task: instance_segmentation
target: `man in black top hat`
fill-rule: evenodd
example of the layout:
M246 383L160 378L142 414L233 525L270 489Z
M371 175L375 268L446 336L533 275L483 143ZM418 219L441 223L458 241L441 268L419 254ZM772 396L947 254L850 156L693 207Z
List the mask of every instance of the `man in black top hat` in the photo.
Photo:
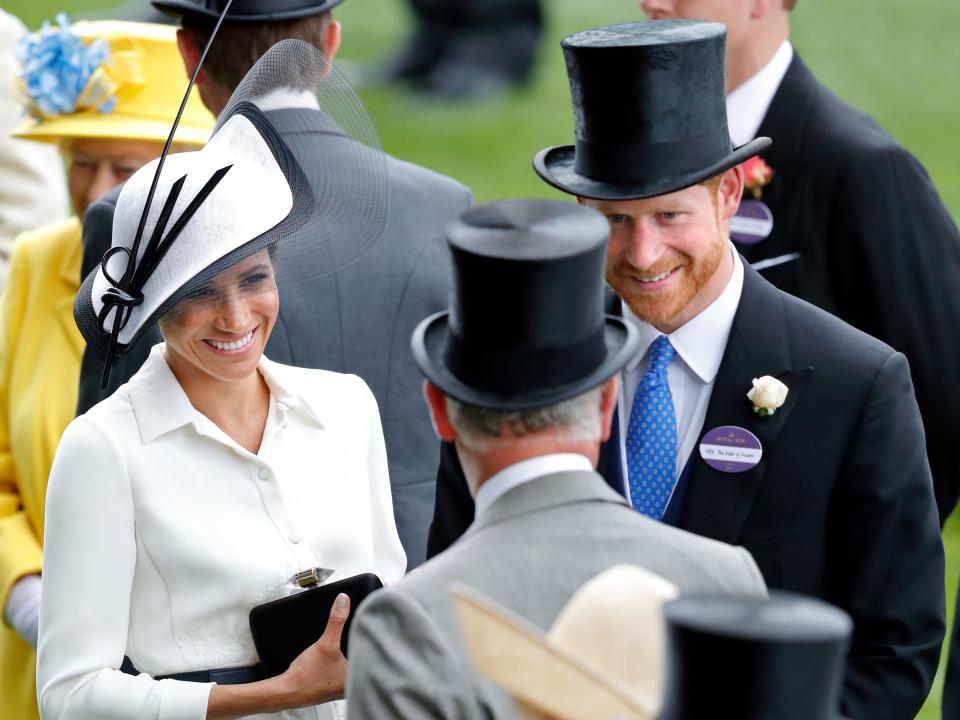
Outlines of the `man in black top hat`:
M462 581L543 629L549 628L575 591L597 573L623 563L638 565L672 582L680 592L706 592L763 598L767 595L758 570L747 552L642 517L594 471L601 440L608 436L617 397L617 371L637 352L637 330L625 319L604 314L603 268L609 228L601 214L568 202L509 200L471 208L448 233L454 268L451 309L423 320L412 337L413 353L427 379L426 394L438 435L455 443L477 506L477 520L458 545L385 590L372 595L359 609L350 635L349 712L351 719L413 718L514 718L511 700L474 672L460 642L449 584ZM490 292L491 278L497 278L497 291Z
M960 443L956 442L954 428L960 426L960 384L943 382L954 375L960 334L960 303L951 300L960 286L960 233L922 165L870 117L839 99L816 79L789 43L790 15L797 0L777 0L759 3L724 0L641 0L645 13L654 20L684 18L722 22L728 26L726 85L729 126L733 143L744 143L758 135L771 137L775 144L761 155L773 173L757 198L749 194L740 213L768 212L772 221L757 232L733 232L733 239L744 258L775 286L824 309L907 355L924 422L927 450L942 525L960 499Z
M542 179L606 214L612 229L606 272L615 293L610 309L623 314L641 333L641 352L625 367L615 428L599 459L601 473L642 513L699 534L749 549L770 586L822 597L849 612L855 624L842 696L843 711L853 718L903 718L915 715L932 685L944 629L943 555L922 427L905 358L886 345L772 286L742 260L729 243L729 222L738 209L745 181L741 161L769 146L765 137L734 149L727 134L723 79L724 27L715 23L665 21L614 26L576 34L562 41L574 102L576 144L542 150L533 161ZM443 449L430 551L443 551L473 516L452 448Z
M442 229L473 201L469 190L451 179L387 156L390 211L382 241L367 255L343 270L316 281L294 285L285 293L277 325L265 352L272 360L299 366L354 373L362 377L373 390L380 408L388 451L395 517L410 569L423 561L434 491L437 445L429 421L420 410L420 377L408 347L408 335L423 316L445 307L449 265ZM206 106L218 115L248 70L274 43L286 38L299 38L319 48L332 61L339 46L341 31L330 10L342 0L235 0L198 76L197 87ZM182 17L178 39L187 72L192 73L225 1L157 0L155 7ZM112 371L108 391L100 391L100 360L85 351L81 373L78 411L82 413L126 381L139 369L159 335L151 333L132 348L129 355ZM84 278L109 248L118 189L94 204L84 218ZM301 138L307 122L311 132L329 135L331 128L320 112L311 114L299 97L290 109L270 111L277 127ZM316 189L330 181L331 158L318 155L306 172ZM359 197L355 206L341 208L345 215L363 214L363 200ZM351 153L345 138L343 154ZM332 143L322 143L332 153Z

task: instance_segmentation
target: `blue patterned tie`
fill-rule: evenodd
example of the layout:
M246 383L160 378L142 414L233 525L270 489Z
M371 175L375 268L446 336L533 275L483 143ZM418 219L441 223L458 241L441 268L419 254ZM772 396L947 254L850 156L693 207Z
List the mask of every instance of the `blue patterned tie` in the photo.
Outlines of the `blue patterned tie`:
M677 429L674 406L667 376L668 367L676 353L666 336L660 336L651 345L649 368L641 379L634 397L626 438L626 449L630 494L633 507L641 513L658 520L662 518L676 481Z

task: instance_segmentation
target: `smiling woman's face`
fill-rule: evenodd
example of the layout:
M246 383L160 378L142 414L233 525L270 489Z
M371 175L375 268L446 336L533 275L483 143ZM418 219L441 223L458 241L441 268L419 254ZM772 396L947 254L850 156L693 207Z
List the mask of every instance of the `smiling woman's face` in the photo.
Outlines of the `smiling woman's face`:
M175 313L162 319L159 324L166 344L166 357L168 364L182 385L212 379L224 382L243 382L254 375L278 313L279 297L268 252L264 250L229 268L193 293L180 305Z

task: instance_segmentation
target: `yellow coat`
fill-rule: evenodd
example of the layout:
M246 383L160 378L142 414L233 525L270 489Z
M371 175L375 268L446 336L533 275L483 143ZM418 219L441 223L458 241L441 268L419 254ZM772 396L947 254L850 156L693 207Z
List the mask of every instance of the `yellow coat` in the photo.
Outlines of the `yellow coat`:
M51 465L62 432L74 417L83 340L71 316L74 296L78 289L82 255L80 221L75 218L20 236L14 245L7 283L0 300L0 597L3 605L12 586L20 577L40 571L46 485ZM37 718L35 679L35 655L31 647L6 625L0 622L0 715L11 718Z

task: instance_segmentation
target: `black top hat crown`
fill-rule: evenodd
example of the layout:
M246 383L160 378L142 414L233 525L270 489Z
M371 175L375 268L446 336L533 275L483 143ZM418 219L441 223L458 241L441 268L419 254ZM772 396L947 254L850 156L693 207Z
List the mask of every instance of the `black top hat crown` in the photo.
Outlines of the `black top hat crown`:
M426 376L447 395L470 404L497 409L515 409L545 406L573 397L599 385L619 370L636 351L638 339L634 329L618 318L604 315L604 266L609 227L605 218L591 209L566 202L543 200L505 200L467 209L447 233L454 269L450 308L423 321L413 333L412 346L415 358Z
M733 150L727 126L724 79L725 27L718 23L676 20L623 24L584 31L565 38L561 44L566 61L574 111L575 145L546 148L534 157L534 169L544 180L563 191L586 197L602 199L634 199L664 194L688 187L718 174L756 154L771 143L768 138L759 138Z
M728 596L684 596L664 606L667 629L667 666L661 720L697 720L720 717L742 720L832 720L838 717L838 699L852 623L848 615L838 608L815 599L784 592L772 592L769 600Z
M340 4L344 0L234 0L225 17L228 21L241 22L254 22L286 20L318 14L327 11ZM191 15L209 18L215 20L220 16L228 0L151 0L151 4L161 12L175 16Z

